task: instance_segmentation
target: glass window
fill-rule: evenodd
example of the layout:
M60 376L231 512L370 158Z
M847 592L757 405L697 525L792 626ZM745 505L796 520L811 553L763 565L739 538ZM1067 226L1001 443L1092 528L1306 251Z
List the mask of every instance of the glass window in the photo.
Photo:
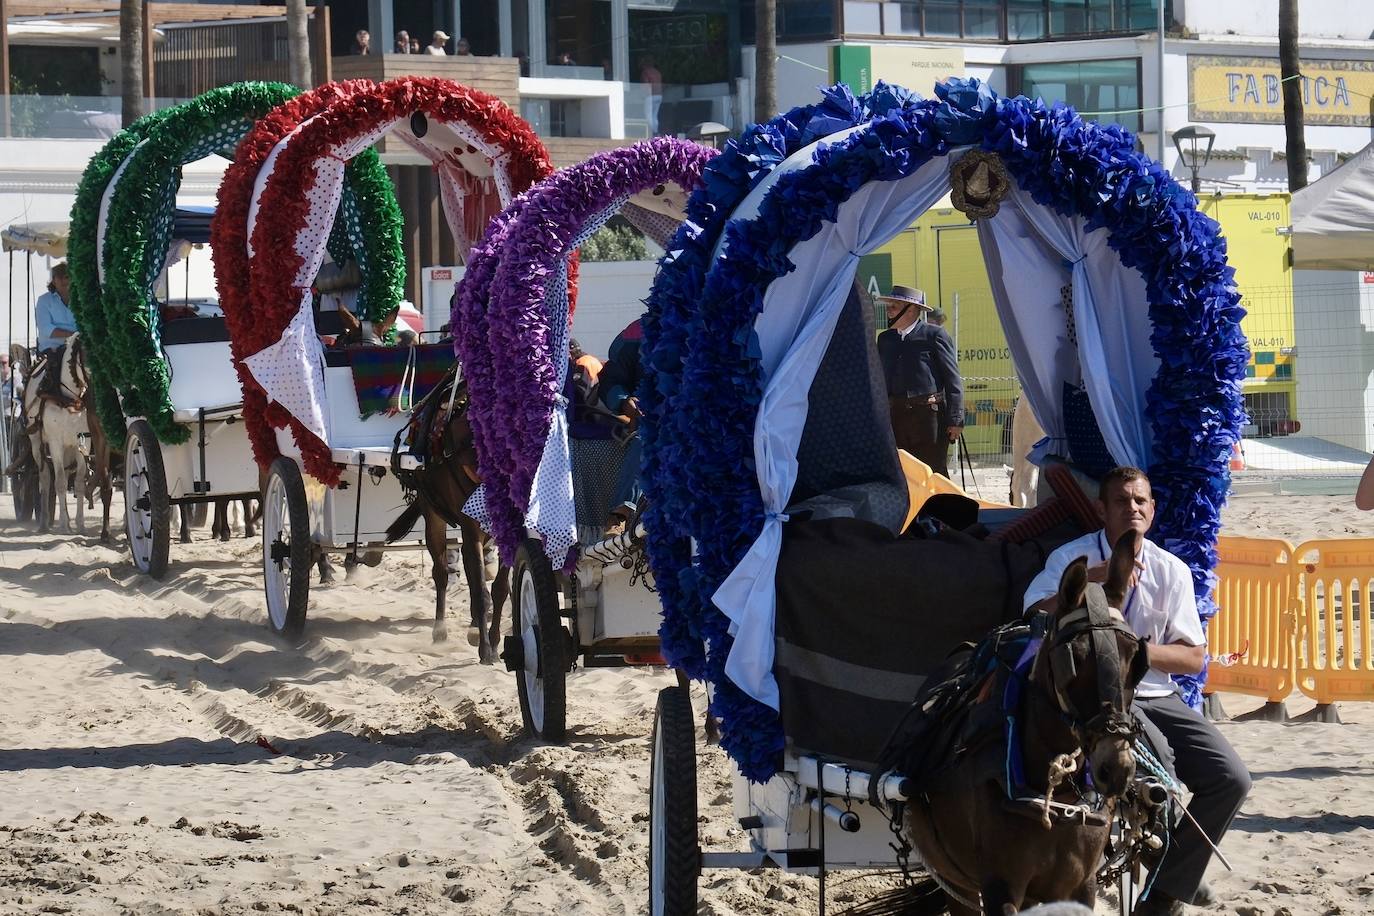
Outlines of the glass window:
M844 29L847 34L866 34L877 35L882 33L882 5L872 0L845 0L843 9L844 13Z
M1035 40L1046 37L1046 10L1044 0L1007 0L1007 34L1009 40Z
M605 0L546 0L547 34L548 42L545 75L551 77L601 80L610 68L611 50L611 4Z
M1100 121L1119 124L1133 131L1140 130L1140 114L1134 110L1140 106L1138 62L1135 58L1124 59L1027 65L1020 68L1021 92L1031 98L1040 97L1050 103L1062 101Z
M834 8L832 0L776 0L777 26L777 36L779 41L802 37L833 37L835 33Z
M972 39L999 39L1001 35L1001 3L996 0L964 0L963 15L963 36Z
M924 7L923 34L932 37L961 37L960 13L960 0L925 0Z
M1086 4L1084 0L1049 0L1049 12L1050 34L1054 36L1071 35L1079 35L1087 32Z

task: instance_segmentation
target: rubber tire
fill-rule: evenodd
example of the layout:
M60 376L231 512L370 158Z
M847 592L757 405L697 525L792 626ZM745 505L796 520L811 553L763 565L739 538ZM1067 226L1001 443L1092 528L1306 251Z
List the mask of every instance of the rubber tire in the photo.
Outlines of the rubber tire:
M560 610L557 585L551 565L539 539L525 539L517 551L512 586L514 611L513 632L518 636L524 633L524 617L530 610L522 599L524 582L528 579L532 588L537 634L535 640L544 698L542 728L535 722L524 670L515 672L523 723L528 733L548 743L561 745L566 739L566 677L569 665L567 632Z
M652 916L695 916L698 909L698 880L701 862L697 822L697 798L694 715L687 688L675 686L660 690L655 716L651 744L649 843L649 898L647 912ZM662 865L656 869L657 837L662 837ZM662 787L662 806L658 804L660 782Z
M126 523L126 535L135 566L153 579L162 579L166 574L169 558L171 523L171 505L167 488L165 468L158 439L148 423L140 419L130 424L127 434L125 469ZM128 475L133 462L130 458L137 448L143 452L151 514L151 550L146 568L141 567L133 551L132 541L129 537L129 514L128 495L130 491Z
M278 627L269 610L267 617L268 627L278 636L290 642L298 642L304 630L307 614L311 571L313 566L313 546L310 534L310 518L303 480L299 466L291 458L277 457L270 467L264 499L264 516L262 521L264 588L268 594L267 569L272 562L267 513L276 509L270 508L273 485L278 478L285 492L287 507L287 523L290 535L290 574L287 585L288 591L283 625Z

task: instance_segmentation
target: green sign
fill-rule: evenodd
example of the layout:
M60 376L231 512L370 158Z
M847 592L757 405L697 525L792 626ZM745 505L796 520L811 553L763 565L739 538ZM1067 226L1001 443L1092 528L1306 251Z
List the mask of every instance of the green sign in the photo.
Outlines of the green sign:
M831 69L832 81L846 83L856 96L870 91L873 86L873 72L870 45L837 45L832 48Z
M887 253L875 253L861 257L857 272L857 278L864 291L870 298L888 294L891 290L893 280L891 255Z

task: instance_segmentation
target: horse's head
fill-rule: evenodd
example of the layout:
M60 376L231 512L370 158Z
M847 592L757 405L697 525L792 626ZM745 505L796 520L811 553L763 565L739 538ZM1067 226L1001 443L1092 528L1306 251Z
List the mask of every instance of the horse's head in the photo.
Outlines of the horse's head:
M395 307L380 321L360 320L341 304L338 311L344 330L336 339L335 346L382 346L385 336L395 323L399 314L399 306Z
M79 402L83 399L90 384L90 375L82 337L78 332L68 338L63 357L61 382L64 388Z
M1135 688L1149 668L1145 642L1130 629L1119 611L1132 580L1140 535L1130 530L1117 541L1108 564L1106 582L1100 586L1088 581L1086 557L1073 561L1065 571L1060 582L1057 605L1036 662L1033 678L1048 692L1071 727L1085 755L1095 789L1109 797L1120 797L1135 775L1131 744L1136 729L1130 710Z

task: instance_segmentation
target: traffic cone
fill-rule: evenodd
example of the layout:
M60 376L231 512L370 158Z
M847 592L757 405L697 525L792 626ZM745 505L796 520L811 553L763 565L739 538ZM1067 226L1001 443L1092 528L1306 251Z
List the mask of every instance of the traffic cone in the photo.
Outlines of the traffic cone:
M1243 450L1239 441L1233 447L1233 452L1229 464L1231 472L1244 471L1246 467Z

